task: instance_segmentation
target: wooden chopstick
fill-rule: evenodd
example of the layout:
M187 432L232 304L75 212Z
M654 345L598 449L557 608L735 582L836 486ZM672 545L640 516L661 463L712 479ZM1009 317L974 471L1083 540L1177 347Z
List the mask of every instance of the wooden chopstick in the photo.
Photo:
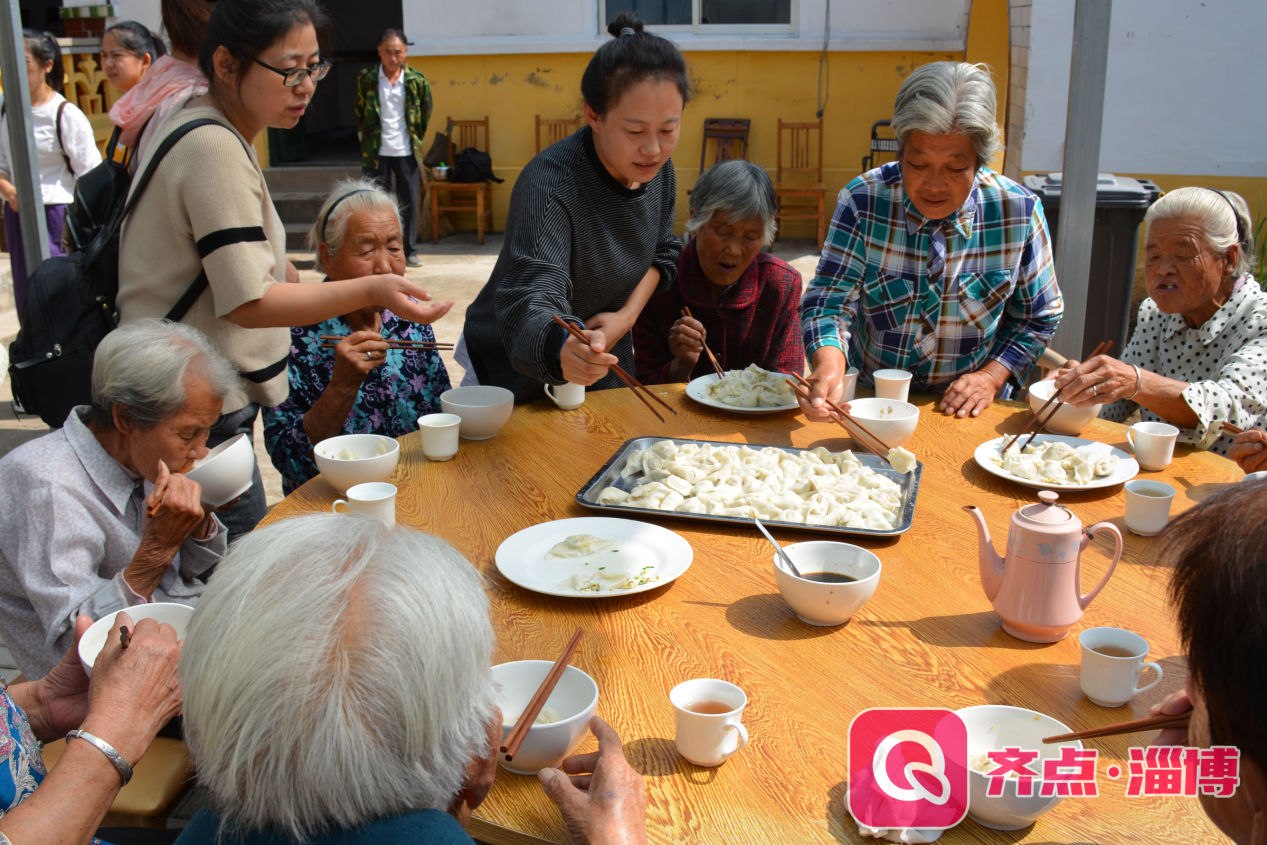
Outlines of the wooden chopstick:
M828 416L841 427L850 437L868 451L887 461L888 457L887 451L883 451L864 438L860 436L858 432L850 428L845 424L844 419L848 419L864 431L879 443L881 447L888 448L878 437L871 433L856 419L843 410L839 405L829 402L829 408L836 413ZM787 384L800 396L809 402L811 394L806 388L787 380Z
M1029 420L1024 428L1010 440L1006 441L1000 451L1001 457L1017 441L1031 431L1035 423L1041 419L1044 421L1031 434L1022 448L1030 442L1045 426L1059 409L1061 403L1057 400L1062 391L1054 391L1052 395ZM1093 351L1088 360L1106 352L1112 347L1114 340L1109 340L1100 343ZM1044 420L1044 415L1054 402L1055 406Z
M1245 430L1228 423L1223 423L1222 428L1222 433L1234 435L1244 434Z
M840 405L830 400L825 400L829 407L842 417L855 425L886 450L883 454L873 449L879 456L887 458L887 452L892 449L880 438L868 429L863 423L853 416ZM810 391L812 387L809 381L800 375L793 373L793 377L803 386L806 391Z
M676 416L678 412L670 406L644 385L630 375L618 365L611 365L610 369L636 394L661 421L665 422L664 418L643 398L638 390L642 391ZM557 315L552 315L553 321L565 329L574 338L579 342L589 346L589 341L582 332L573 325L563 320Z
M583 628L578 628L565 649L548 673L526 708L517 720L500 749L505 755L506 761L511 761L519 749L544 705L553 691L576 650L583 633Z
M1043 744L1050 744L1082 739L1103 737L1134 733L1173 727L1188 726L1192 711L1174 715L1161 714L1136 720L1096 728L1049 737L1042 739Z
M703 347L705 352L708 356L719 379L724 377L724 372L715 356L711 351L706 342L704 342ZM694 319L688 307L683 306L682 314L688 318Z

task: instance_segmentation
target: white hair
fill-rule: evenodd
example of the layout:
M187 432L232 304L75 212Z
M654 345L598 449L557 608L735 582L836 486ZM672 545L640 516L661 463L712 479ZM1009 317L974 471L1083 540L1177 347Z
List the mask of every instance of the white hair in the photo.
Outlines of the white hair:
M395 216L398 230L401 226L400 209L395 199L379 183L369 179L344 179L338 181L322 206L317 218L307 237L308 248L319 256L319 246L324 243L331 255L337 254L346 234L347 223L353 215L361 212L390 210Z
M892 126L898 141L900 157L910 132L919 131L932 135L962 134L969 139L977 157L977 166L984 166L1002 149L1001 134L996 121L996 89L987 65L948 61L941 61L919 66L900 86L895 102Z
M419 809L447 809L464 783L468 761L488 752L488 726L495 704L491 662L494 639L481 578L472 565L443 540L403 527L390 528L365 517L322 514L295 518L257 530L237 540L201 596L183 648L180 669L184 690L185 734L200 782L208 787L228 830L279 829L302 841L330 828L356 828L373 820Z
M1223 258L1231 247L1239 244L1240 248L1237 262L1233 272L1237 278L1255 269L1254 236L1253 226L1247 204L1238 193L1201 187L1183 187L1166 193L1149 208L1145 216L1146 227L1159 220L1192 219L1202 230L1203 236L1210 248Z
M775 236L777 204L773 185L766 171L755 164L742 160L732 160L715 165L704 172L695 183L691 196L691 214L685 225L685 230L693 234L708 223L716 211L723 211L731 223L760 219L764 229L763 247L771 244Z
M117 406L125 420L141 429L148 429L177 413L188 401L185 378L191 367L215 397L222 400L239 384L239 372L214 343L193 326L157 319L146 319L124 325L107 334L95 350L91 380L92 416L95 423L107 430L115 428L113 411Z

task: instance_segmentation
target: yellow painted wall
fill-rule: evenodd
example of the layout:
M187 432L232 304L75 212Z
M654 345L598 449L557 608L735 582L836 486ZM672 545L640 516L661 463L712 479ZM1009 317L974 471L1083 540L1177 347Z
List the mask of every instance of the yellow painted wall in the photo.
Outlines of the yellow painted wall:
M964 61L987 64L993 73L997 95L996 109L1001 130L1006 130L1007 98L1009 89L1010 51L1009 5L1008 0L972 0ZM1003 172L1004 156L1002 149L990 165L996 172Z

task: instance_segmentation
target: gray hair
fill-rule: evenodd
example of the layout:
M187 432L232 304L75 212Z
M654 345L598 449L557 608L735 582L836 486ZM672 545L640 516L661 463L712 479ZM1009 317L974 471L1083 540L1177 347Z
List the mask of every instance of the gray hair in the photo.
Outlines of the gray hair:
M1191 218L1201 227L1204 238L1212 250L1222 258L1232 246L1240 245L1239 256L1233 273L1237 278L1254 270L1256 261L1253 224L1246 201L1238 193L1199 187L1183 187L1165 194L1150 207L1145 216L1145 224L1149 227L1155 221Z
M319 246L324 243L332 255L338 252L345 238L347 222L352 216L360 212L390 210L394 213L399 228L401 224L400 209L394 197L375 181L368 179L344 179L338 181L322 206L317 218L307 237L308 248L319 256Z
M996 121L996 88L987 65L948 61L941 61L924 65L914 70L900 87L895 102L892 126L898 141L900 158L910 132L919 131L932 135L962 134L969 139L976 154L978 167L986 165L1002 149L1001 134Z
M126 422L141 429L148 429L177 413L188 400L184 377L191 371L202 377L211 393L222 401L239 383L239 372L214 343L193 326L157 319L146 319L124 325L107 334L95 351L91 381L93 422L108 431L115 427L113 410L117 407Z
M332 827L355 828L376 819L418 809L447 809L464 784L469 760L486 754L496 689L490 668L494 639L480 574L445 541L404 527L389 528L366 517L322 514L298 517L257 530L236 541L199 600L180 658L186 737L200 782L208 787L228 829L277 828L302 841Z
M743 160L731 160L711 167L701 175L695 184L691 196L691 214L685 225L686 231L693 234L708 223L716 211L723 211L731 223L760 219L764 227L763 247L773 242L777 227L775 217L777 206L773 184L765 170L754 164Z

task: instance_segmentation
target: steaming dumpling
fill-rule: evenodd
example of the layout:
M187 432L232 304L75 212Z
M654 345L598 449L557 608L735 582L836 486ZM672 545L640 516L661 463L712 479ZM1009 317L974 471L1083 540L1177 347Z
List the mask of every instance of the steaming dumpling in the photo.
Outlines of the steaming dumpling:
M1039 466L1033 455L1020 455L1009 449L1007 458L1003 463L1004 471L1022 479L1033 480L1037 478Z
M1084 458L1080 456L1075 456L1070 459L1071 463L1070 469L1074 483L1086 484L1090 482L1094 475L1094 468L1092 464Z
M552 547L545 557L549 559L585 557L610 549L616 545L616 541L585 534L571 535Z
M1057 460L1045 460L1039 470L1039 478L1045 481L1049 480L1058 483L1064 483L1067 479L1067 473Z
M629 494L614 487L608 487L599 493L597 501L598 505L605 505L610 506L623 504L630 498Z
M682 504L678 506L676 510L680 512L703 514L708 513L707 506L698 498L693 496L684 500Z
M895 471L905 474L909 473L917 466L917 460L913 453L900 447L889 449L887 457L888 461Z
M642 462L644 450L632 450L628 456L625 465L621 473L621 478L627 478L641 473L643 469Z
M1101 457L1095 461L1094 468L1095 475L1099 477L1110 476L1116 471L1118 462L1118 457L1111 455L1105 457Z

